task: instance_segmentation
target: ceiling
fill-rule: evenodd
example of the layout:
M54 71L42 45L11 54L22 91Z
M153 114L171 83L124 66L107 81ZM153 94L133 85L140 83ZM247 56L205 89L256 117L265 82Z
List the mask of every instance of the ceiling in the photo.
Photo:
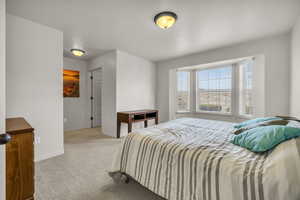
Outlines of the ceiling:
M226 46L237 43L277 34L290 30L295 22L300 12L300 0L294 0L181 0L7 0L7 10L11 14L23 17L31 20L63 31L65 54L69 56L69 48L83 48L88 52L85 60L113 49L119 49L154 61L158 61L193 53ZM159 29L153 22L153 18L158 12L168 10L178 13L178 21L173 27L167 30Z

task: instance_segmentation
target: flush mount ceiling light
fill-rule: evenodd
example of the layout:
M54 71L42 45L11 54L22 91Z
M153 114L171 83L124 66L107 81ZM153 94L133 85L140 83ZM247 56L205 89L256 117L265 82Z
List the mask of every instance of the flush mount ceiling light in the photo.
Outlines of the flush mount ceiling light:
M85 51L80 49L71 49L71 53L75 56L81 57L82 56L85 54Z
M164 12L159 13L154 17L154 21L157 26L163 29L167 29L174 25L177 19L177 15L173 12L168 11L164 11Z

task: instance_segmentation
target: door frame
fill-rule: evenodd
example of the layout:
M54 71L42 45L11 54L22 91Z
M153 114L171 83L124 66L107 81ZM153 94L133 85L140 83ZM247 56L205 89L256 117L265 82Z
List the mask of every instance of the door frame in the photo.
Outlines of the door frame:
M90 108L90 114L91 128L95 128L94 127L93 121L95 117L94 117L93 113L94 109L94 105L93 100L94 102L93 90L94 86L93 79L93 72L100 70L104 70L103 69L102 67L99 67L95 68L91 69L93 70L89 70L89 75L88 73L89 77L89 83L88 85L90 86L89 89ZM101 103L102 101L102 89L101 91ZM101 111L102 109L102 102L101 104ZM101 115L101 120L102 118L102 113Z

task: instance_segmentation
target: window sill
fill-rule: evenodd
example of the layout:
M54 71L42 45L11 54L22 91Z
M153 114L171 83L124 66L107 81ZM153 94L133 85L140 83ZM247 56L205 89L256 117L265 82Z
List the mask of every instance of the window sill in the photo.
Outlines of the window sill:
M193 112L187 111L177 111L176 114L193 114Z
M249 115L238 115L238 118L243 119L244 119L248 120L253 118L253 116Z
M213 118L215 115L216 119L217 120L221 120L233 122L237 123L243 121L251 119L251 116L235 115L234 115L231 113L228 114L224 113L212 112L202 112L196 111L198 112L176 112L176 115L188 115L185 117L189 117L189 116L198 118L211 119L215 119ZM206 115L207 117L204 116ZM208 117L210 118L207 118Z
M197 111L193 114L204 114L215 115L222 116L233 117L235 116L231 113L224 113L216 112L210 111L212 112L206 111L208 112L202 111Z

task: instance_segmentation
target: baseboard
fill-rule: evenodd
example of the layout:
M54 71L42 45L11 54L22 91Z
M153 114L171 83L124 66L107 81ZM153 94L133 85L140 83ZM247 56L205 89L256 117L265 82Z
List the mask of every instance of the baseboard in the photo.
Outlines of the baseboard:
M34 162L38 162L49 159L54 157L59 156L63 154L64 154L64 149L61 150L57 152L53 152L48 154L45 154L39 157L40 158L35 158Z

